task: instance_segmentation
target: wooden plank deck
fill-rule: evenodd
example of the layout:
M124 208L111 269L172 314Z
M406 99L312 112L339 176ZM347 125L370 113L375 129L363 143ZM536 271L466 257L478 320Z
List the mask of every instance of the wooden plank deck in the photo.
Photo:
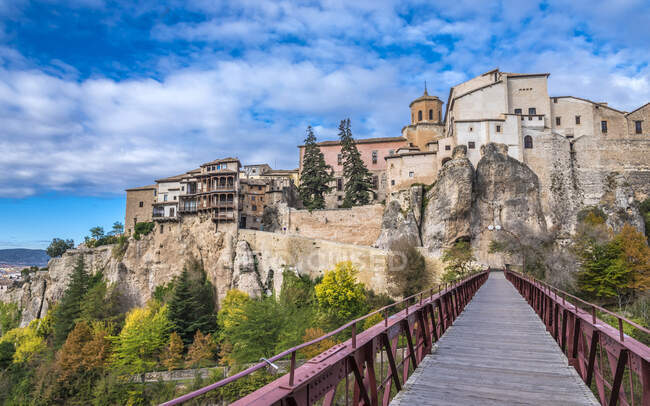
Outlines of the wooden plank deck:
M493 272L460 316L439 341L437 350L426 357L408 380L402 391L390 403L395 406L420 405L598 405L597 401L573 368L568 366L566 358L539 318L525 300L505 278L502 272Z

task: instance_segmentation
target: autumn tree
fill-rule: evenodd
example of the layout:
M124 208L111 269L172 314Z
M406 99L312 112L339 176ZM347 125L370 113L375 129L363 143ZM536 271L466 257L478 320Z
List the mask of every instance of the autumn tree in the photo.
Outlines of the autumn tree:
M169 338L169 342L162 356L162 363L169 371L179 368L183 366L183 356L184 346L180 336L177 332L172 332Z
M324 195L331 190L330 184L333 180L332 169L325 161L324 156L316 142L316 137L311 126L307 127L307 136L304 142L304 153L302 163L302 169L300 175L300 180L299 193L305 207L311 210L325 208L325 199Z
M371 175L363 161L353 138L350 126L350 118L340 121L339 130L339 136L341 144L341 152L343 163L343 173L345 181L345 197L343 203L343 207L349 207L369 204L371 198L373 185Z
M301 350L302 355L307 359L310 359L320 354L335 345L336 343L332 338L326 338L310 346L306 347ZM321 328L315 327L317 328L307 328L302 339L303 342L308 342L323 336L325 333Z
M213 364L215 352L217 348L211 334L203 334L201 330L197 330L193 341L188 350L186 359L189 365L193 367L204 367Z
M346 261L337 263L334 269L325 272L322 282L315 286L315 291L318 303L319 311L323 317L326 326L331 327L336 327L360 315L366 310L365 299L365 290L362 283L357 282L358 271L354 266L351 261Z

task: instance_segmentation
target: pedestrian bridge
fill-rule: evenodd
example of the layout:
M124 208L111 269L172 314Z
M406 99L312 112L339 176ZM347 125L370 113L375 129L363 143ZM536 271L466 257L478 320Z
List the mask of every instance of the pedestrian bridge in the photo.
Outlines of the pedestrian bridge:
M273 382L235 402L235 405L456 405L650 405L650 348L625 334L622 325L627 324L649 335L648 330L612 313L618 320L618 329L601 321L597 316L609 312L531 278L511 271L486 272L472 276L458 283L422 293L353 321L318 339L286 351L231 377L166 403L172 405L194 399L283 359L291 360L288 372ZM346 335L350 338L300 365L296 358L301 349L327 338L341 337ZM365 319L377 314L383 315L383 321L362 332L357 331Z

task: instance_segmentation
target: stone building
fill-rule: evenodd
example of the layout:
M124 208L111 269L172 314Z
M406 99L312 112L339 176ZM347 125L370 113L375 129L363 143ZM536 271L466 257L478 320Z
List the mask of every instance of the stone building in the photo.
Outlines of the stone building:
M384 137L380 138L371 138L355 140L362 159L365 165L371 173L373 182L373 202L380 202L384 200L386 196L387 185L386 170L386 163L385 158L395 154L398 149L408 146L407 138L402 137ZM342 147L340 141L324 141L317 144L324 156L326 164L332 167L335 180L331 185L333 191L326 196L326 208L335 208L340 207L343 202L344 196L343 162L341 151ZM300 163L299 170L302 170L304 151L304 145L299 145L299 152Z
M256 229L261 229L262 217L266 203L266 196L269 186L266 180L260 179L241 179L240 184L241 208L239 228Z
M126 189L126 211L124 225L124 230L127 235L132 235L134 230L135 224L139 222L150 222L152 219L152 206L155 200L157 192L157 188L155 184L146 186Z

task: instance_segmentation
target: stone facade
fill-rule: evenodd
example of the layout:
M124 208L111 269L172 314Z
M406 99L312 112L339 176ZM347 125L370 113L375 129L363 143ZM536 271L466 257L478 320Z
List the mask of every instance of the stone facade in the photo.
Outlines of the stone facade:
M152 220L152 206L156 197L156 185L151 185L142 187L129 189L126 190L126 206L124 226L125 233L132 236L134 227L137 222L148 222Z

